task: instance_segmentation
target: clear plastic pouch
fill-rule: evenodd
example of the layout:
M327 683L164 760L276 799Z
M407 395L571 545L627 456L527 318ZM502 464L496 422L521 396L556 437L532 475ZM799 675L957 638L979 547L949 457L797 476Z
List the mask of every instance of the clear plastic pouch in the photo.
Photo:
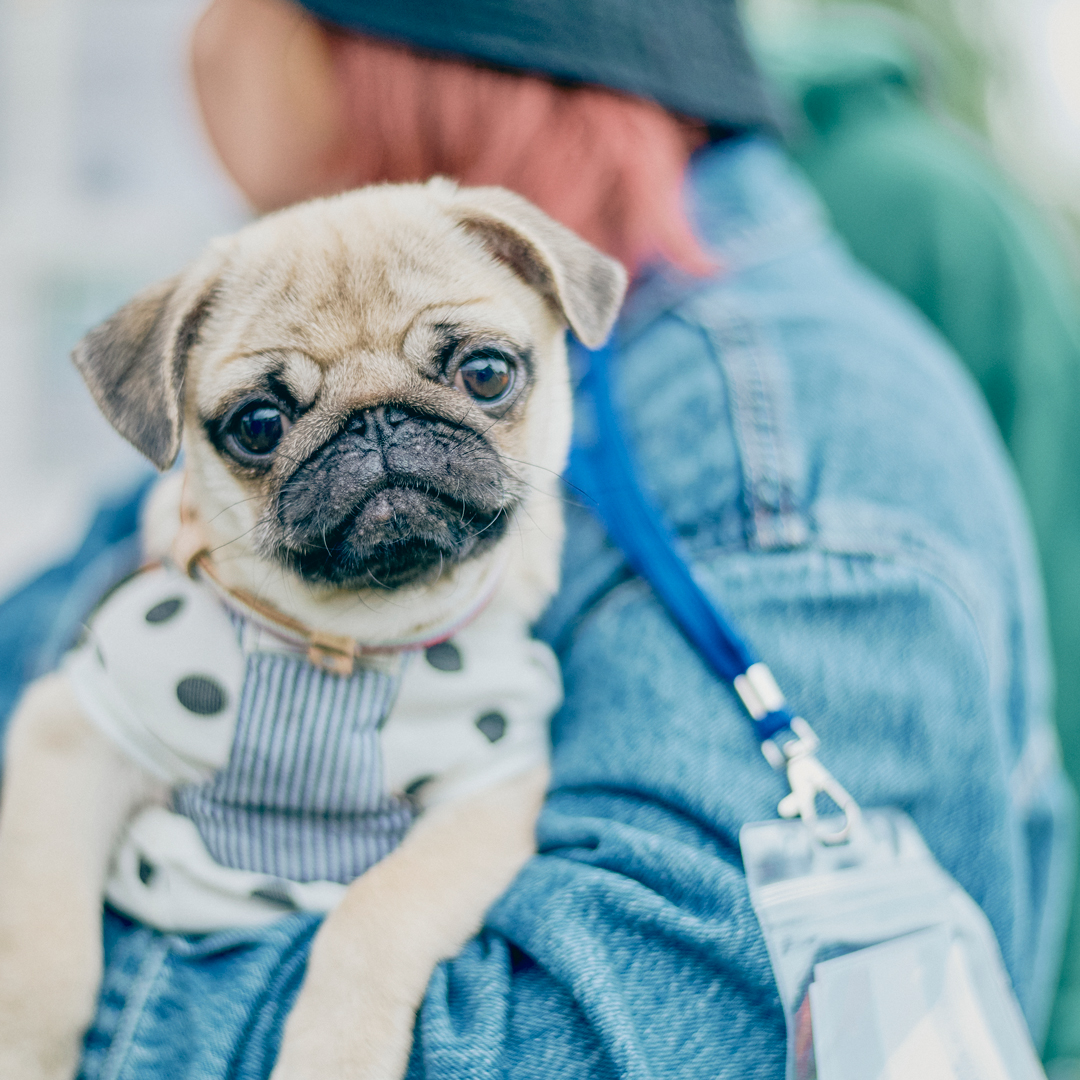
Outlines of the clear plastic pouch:
M765 936L788 1024L788 1080L1045 1080L987 918L959 884L935 861L910 818L898 810L866 810L846 843L830 846L819 843L800 820L753 823L741 829L740 840L752 902Z

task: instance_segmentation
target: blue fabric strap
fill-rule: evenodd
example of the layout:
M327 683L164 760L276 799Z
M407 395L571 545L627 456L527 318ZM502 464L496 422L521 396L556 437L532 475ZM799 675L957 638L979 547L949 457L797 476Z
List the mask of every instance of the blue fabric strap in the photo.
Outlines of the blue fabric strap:
M734 685L747 708L757 737L763 742L790 726L792 718L786 707L750 711L745 688L748 671L759 662L751 648L695 580L688 564L678 552L677 542L662 515L638 484L636 468L621 430L612 399L609 376L610 344L592 352L572 341L572 360L579 371L578 398L582 407L591 409L592 431L577 431L568 474L571 483L582 491L635 572L648 581L690 643L724 680Z

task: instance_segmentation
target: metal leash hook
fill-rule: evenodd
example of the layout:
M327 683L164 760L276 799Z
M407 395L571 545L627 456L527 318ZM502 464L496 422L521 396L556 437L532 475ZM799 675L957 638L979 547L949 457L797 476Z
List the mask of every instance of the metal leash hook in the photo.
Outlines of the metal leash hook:
M782 730L793 736L780 740L775 737L764 739L761 744L762 753L775 769L786 771L791 792L779 802L778 811L783 818L800 817L818 842L829 845L845 843L862 815L858 805L850 795L820 763L816 756L820 741L807 721L800 717L792 717ZM786 698L767 665L758 660L732 680L734 688L755 723L760 723L772 714L788 715ZM822 794L832 800L843 815L843 825L836 831L821 824L815 800Z
M817 841L826 845L837 845L847 841L853 829L861 819L861 811L856 801L815 757L821 742L807 721L800 717L794 717L789 727L797 737L779 745L771 739L762 744L763 753L776 769L785 768L791 792L780 801L777 812L784 818L801 818ZM839 809L843 817L843 825L838 829L831 829L825 826L819 818L816 800L821 793L827 796Z

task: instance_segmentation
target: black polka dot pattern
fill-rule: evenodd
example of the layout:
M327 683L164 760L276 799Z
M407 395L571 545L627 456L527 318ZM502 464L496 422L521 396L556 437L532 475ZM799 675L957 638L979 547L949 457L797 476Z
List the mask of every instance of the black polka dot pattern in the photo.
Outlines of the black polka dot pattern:
M507 726L507 721L503 713L493 711L484 714L475 721L475 725L490 742L494 743L504 736Z
M404 797L412 806L415 812L421 811L422 807L420 799L421 793L425 787L436 778L432 775L422 775L409 783L403 790Z
M182 706L189 711L200 716L211 716L221 712L226 706L227 696L223 687L212 678L202 675L192 675L184 678L176 685L176 696Z
M182 597L174 597L162 601L153 606L145 615L146 622L152 624L160 624L172 619L183 607L184 601Z
M425 650L425 657L430 665L440 671L453 672L459 671L464 667L460 651L452 642L442 642L431 646Z
M404 794L411 798L417 795L423 787L435 779L433 775L428 774L417 778L410 782L404 789Z

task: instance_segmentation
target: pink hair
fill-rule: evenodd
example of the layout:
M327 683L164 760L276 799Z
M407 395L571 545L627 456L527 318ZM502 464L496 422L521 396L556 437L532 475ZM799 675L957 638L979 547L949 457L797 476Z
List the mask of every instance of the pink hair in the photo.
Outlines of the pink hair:
M675 117L653 102L598 87L561 85L541 77L485 68L462 60L432 56L361 35L334 34L332 46L351 132L346 174L353 183L416 181L441 173L467 185L502 185L523 195L635 272L647 263L663 258L694 274L711 274L717 263L703 250L687 219L682 192L689 156L705 139L704 125Z

